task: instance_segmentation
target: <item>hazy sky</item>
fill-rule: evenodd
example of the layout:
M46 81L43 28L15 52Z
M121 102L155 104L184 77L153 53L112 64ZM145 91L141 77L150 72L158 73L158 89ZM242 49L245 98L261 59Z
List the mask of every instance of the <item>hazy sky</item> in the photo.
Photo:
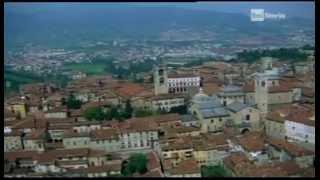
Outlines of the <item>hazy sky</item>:
M14 11L30 13L35 12L40 12L54 10L60 10L67 9L68 11L77 10L109 8L126 7L130 6L143 7L172 7L192 9L205 10L210 10L224 12L237 13L241 13L248 14L251 8L264 8L266 12L277 13L285 13L288 17L293 16L303 17L314 18L315 14L315 7L314 2L302 1L304 2L211 2L181 3L120 3L5 3L5 11Z

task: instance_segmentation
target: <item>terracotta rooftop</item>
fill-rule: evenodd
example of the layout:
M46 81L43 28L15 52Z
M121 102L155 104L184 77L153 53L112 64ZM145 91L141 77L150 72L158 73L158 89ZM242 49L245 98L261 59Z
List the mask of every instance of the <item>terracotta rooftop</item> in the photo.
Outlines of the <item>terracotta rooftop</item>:
M191 78L200 77L198 75L192 74L170 74L169 73L168 78Z
M157 168L161 169L160 161L157 154L153 151L151 151L151 152L147 154L148 161L147 168L150 171L154 169L158 169Z
M279 85L269 87L268 90L269 93L275 93L286 92L291 91L292 87L290 86L292 85L286 82L279 81Z
M153 100L160 100L173 99L180 98L184 98L184 95L167 94L162 94L158 95L155 95L150 98Z
M34 130L29 133L26 134L25 138L31 140L33 140L44 139L46 131L46 129L42 128L44 129L38 129Z
M102 150L94 149L90 149L89 152L88 157L100 157L104 156L108 154L106 151Z
M170 174L176 175L187 174L200 174L200 168L197 163L195 159L187 159L189 160L184 160L179 163L175 168L169 170Z
M291 160L289 161L279 162L275 164L274 165L275 168L279 168L283 171L287 173L289 176L301 174L303 170L300 167L295 161Z
M222 88L221 84L215 83L204 83L203 87L203 91L207 94L214 94L219 92L222 91L223 88Z
M31 128L29 129L36 128L46 128L47 122L45 119L38 119L31 117L24 119L17 123L12 126L12 129L22 129Z
M119 125L120 131L125 133L128 132L132 132L149 131L153 131L158 130L158 126L157 124L152 118L148 117L144 117L140 118L132 118L124 122L119 123Z
M314 116L314 112L313 112L310 110L303 108L299 107L295 107L293 111L292 109L289 115L285 117L286 120L295 122L304 124L306 125L315 127L315 121L309 119L313 116Z
M167 114L163 114L161 115L149 116L148 118L152 119L157 123L160 125L163 123L167 123L176 122L176 121L181 122L181 116L179 114L175 113L171 113Z
M62 157L60 158L73 157L86 157L89 153L89 149L87 148L78 148L76 149L61 149L53 150L46 152L49 154L47 155L53 156L57 158Z
M114 164L110 164L102 166L90 166L86 169L87 173L99 173L106 172L117 171L121 171L121 163L112 163Z
M119 88L115 90L118 95L120 96L129 98L134 96L142 91L146 90L145 89L144 87L138 84L129 83L128 83L121 84L121 88L120 86Z
M35 160L36 158L36 157L41 153L36 151L32 151L18 150L20 151L4 152L4 158L9 160L10 161L15 161L18 157L19 159L23 158L27 158L30 159L28 158Z
M315 96L315 92L316 91L312 90L312 88L309 88L305 87L306 88L302 88L302 96L313 98Z
M250 132L238 138L238 142L245 150L250 152L255 151L261 151L265 149L264 140L264 138L261 133L255 132Z
M143 177L164 177L164 176L161 170L159 169L155 169L157 170L149 171L146 173L140 176Z
M93 140L102 140L106 139L111 140L118 140L119 138L119 130L117 129L101 129L97 130L91 131L91 134L90 135Z
M168 151L176 150L193 149L193 145L191 141L190 142L190 137L182 136L184 137L181 137L175 138L171 140L171 139L164 140L162 143L164 143L161 148L164 151L170 150Z
M285 151L289 154L295 157L299 157L305 155L311 155L315 153L313 152L298 146L292 143L286 142L288 141L278 139L270 138L265 141L278 149L284 150Z
M235 152L237 153L232 153L232 154L223 159L224 165L238 176L245 174L248 169L253 167L253 165L243 152Z
M242 88L244 92L248 93L253 92L255 92L255 85L254 81L249 81L251 82L246 82L243 86Z
M67 131L66 129L63 135L63 138L67 138L82 137L89 137L89 133L82 133L76 132L72 129L68 129Z
M281 116L279 112L269 112L267 115L267 119L273 121L277 122L284 123L285 119L284 121L284 117Z

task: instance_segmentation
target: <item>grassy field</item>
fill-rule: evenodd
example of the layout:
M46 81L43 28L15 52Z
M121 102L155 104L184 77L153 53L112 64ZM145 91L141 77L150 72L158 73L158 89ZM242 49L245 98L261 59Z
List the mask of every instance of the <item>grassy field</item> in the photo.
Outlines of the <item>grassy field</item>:
M105 69L106 65L105 63L93 63L95 64L87 63L80 63L76 64L66 64L64 67L64 69L74 71L78 71L91 75L98 75L103 74L105 73Z

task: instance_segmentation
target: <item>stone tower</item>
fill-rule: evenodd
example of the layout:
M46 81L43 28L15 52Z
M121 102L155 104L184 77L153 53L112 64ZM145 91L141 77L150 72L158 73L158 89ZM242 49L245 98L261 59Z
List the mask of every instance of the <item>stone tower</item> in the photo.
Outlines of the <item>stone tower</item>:
M154 89L155 95L162 94L167 94L168 92L168 79L167 70L165 65L161 65L154 67L153 77L154 79Z
M261 112L262 115L265 115L268 111L268 78L262 74L258 74L255 78L255 102L256 100L257 107Z

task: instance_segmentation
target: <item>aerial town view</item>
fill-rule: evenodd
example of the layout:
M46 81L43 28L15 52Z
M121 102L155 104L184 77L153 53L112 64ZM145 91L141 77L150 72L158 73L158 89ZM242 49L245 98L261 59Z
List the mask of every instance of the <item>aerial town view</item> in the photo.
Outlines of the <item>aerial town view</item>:
M74 2L56 3L4 3L4 177L292 177L315 177L315 3L311 1L299 2L239 2L134 3L78 3Z

